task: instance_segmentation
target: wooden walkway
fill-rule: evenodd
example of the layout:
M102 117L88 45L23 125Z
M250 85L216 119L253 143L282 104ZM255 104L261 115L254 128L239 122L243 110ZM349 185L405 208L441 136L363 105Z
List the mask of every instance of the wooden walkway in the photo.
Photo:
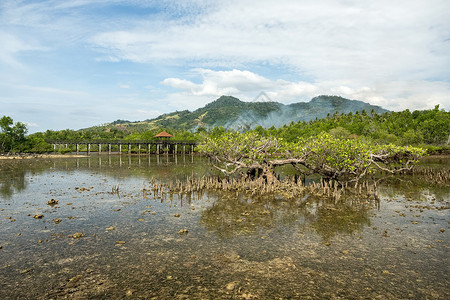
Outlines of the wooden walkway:
M123 148L128 153L154 153L158 154L165 153L193 153L197 142L195 141L160 140L143 141L136 140L46 140L47 143L52 144L55 152L57 152L62 149L67 149L69 152L71 148L75 153L85 152L88 154L94 152L111 154L116 153L123 153Z

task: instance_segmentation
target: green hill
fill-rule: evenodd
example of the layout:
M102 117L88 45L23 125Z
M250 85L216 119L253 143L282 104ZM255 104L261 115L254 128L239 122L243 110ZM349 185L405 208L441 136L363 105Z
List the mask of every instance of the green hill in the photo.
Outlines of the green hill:
M302 102L286 105L276 102L244 102L232 96L221 96L221 97L203 107L192 112L187 110L164 114L156 118L137 122L128 122L123 120L119 120L105 125L106 129L111 129L115 127L122 130L139 131L151 130L159 128L168 128L182 130L195 130L200 127L210 128L217 126L222 126L227 128L238 129L254 128L259 125L266 127L274 126L279 127L292 122L305 121L309 121L318 118L323 118L336 112L345 113L360 111L364 110L369 114L372 110L380 114L388 111L384 109L361 101L351 100L337 96L319 96L314 98L309 102Z

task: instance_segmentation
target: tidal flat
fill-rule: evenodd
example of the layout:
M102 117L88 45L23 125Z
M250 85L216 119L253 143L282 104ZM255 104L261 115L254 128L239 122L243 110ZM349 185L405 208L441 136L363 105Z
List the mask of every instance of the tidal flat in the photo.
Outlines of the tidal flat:
M420 176L404 175L396 177L377 178L379 199L359 201L331 201L310 195L289 200L274 196L254 197L242 193L205 191L186 195L158 193L152 189L152 183L216 174L206 158L188 155L180 156L163 155L137 156L92 155L88 157L48 159L0 160L0 299L407 299L450 299L449 213L450 183L430 183ZM418 168L450 170L450 157L424 160Z

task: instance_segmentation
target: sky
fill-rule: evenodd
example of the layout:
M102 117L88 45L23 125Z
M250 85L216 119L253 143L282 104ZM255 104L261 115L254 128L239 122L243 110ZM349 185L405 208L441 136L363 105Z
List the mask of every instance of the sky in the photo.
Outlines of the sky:
M271 0L201 0L185 1L177 0L1 0L0 5L0 116L6 115L26 124L30 133L47 130L78 129L108 123L118 119L134 121L149 119L178 110L195 110L223 95L230 95L245 101L253 101L263 91L271 100L283 103L307 102L317 95L335 95L367 102L393 111L430 109L439 104L441 109L450 110L450 1L446 0L355 0Z

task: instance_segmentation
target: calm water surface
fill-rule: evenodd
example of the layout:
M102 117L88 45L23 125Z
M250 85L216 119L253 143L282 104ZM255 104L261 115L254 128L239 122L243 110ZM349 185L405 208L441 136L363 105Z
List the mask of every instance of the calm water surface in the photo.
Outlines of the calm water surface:
M379 182L380 201L335 203L309 197L287 201L276 197L257 198L227 193L205 193L181 197L177 195L162 197L150 191L153 178L163 181L215 173L205 158L188 156L102 156L84 158L68 158L10 161L0 161L0 299L251 299L450 299L449 215L450 185L433 186L416 177L390 178ZM449 158L428 162L428 166L449 169ZM51 198L59 201L53 208L46 204ZM118 184L119 193L111 193ZM73 238L78 232L85 236Z

